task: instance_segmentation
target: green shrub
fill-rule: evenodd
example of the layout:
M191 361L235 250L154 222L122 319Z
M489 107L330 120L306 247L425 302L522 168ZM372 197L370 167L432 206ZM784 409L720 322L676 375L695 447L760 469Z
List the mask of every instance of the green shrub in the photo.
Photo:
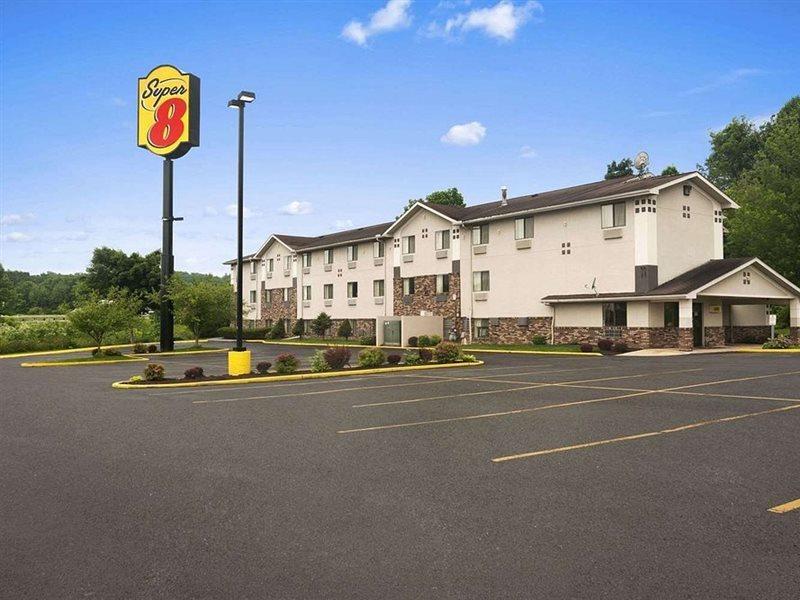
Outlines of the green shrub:
M154 363L149 363L144 370L144 379L148 381L156 381L164 379L165 371L164 366L160 364Z
M362 345L369 346L373 346L376 344L376 340L375 336L371 335L367 335L369 336L364 336L359 339L359 344Z
M766 341L762 346L763 349L787 349L792 347L792 343L791 339L785 336L780 336L780 335L775 338L771 338Z
M325 351L321 350L316 350L310 361L310 367L312 372L325 372L331 370L331 366L326 362L325 355Z
M274 324L270 330L267 336L270 339L281 339L286 337L285 325L283 319L277 319Z
M466 362L477 362L478 360L474 355L468 354L462 354L461 357L461 361Z
M351 352L349 348L343 346L329 347L324 352L325 359L332 369L337 370L344 368L344 366L350 364Z
M289 374L293 373L298 369L299 363L297 357L291 354L282 354L277 357L275 367L276 372L280 374Z
M349 320L345 318L341 323L338 328L337 333L338 337L343 338L347 340L352 334L352 327Z
M134 344L132 352L135 354L143 354L147 352L147 347L145 344L141 343L137 343L135 344Z
M433 358L433 351L429 348L419 348L418 353L422 362L430 362Z
M547 343L547 337L543 335L534 335L532 338L532 344L535 345L546 345Z
M102 351L105 356L122 356L122 352L116 349L108 348Z
M389 354L387 357L387 362L391 365L395 365L399 364L402 358L401 355L397 354Z
M378 348L366 348L361 351L358 356L358 362L359 366L367 368L372 368L381 366L385 362L386 358L385 354Z
M423 361L419 354L419 353L413 351L409 351L405 353L403 360L405 364L410 365L420 365Z
M594 348L593 344L587 343L581 343L580 348L581 352L592 352Z
M430 337L430 345L432 346L436 346L440 343L442 342L442 337L438 335L433 335L431 336Z
M310 327L314 334L324 338L327 332L332 325L332 319L327 313L321 312L311 323Z
M434 350L434 359L439 363L451 363L459 361L461 352L460 346L451 342L441 342Z
M418 338L418 346L421 347L429 347L433 345L429 336L427 335L420 335Z
M49 321L27 321L7 322L0 325L0 353L10 353L72 348L91 345L92 341L75 331L67 321Z
M262 361L258 363L257 362L256 369L259 374L266 374L269 370L269 369L272 365L273 364L267 361Z
M304 323L303 319L299 319L295 321L295 322L292 328L292 334L293 336L302 338L304 331Z
M265 339L270 330L266 328L243 328L243 339ZM236 339L236 327L222 327L217 330L217 335L225 339Z
M133 375L135 376L131 376L129 379L130 382L137 382L142 381L144 380L142 376L140 375Z

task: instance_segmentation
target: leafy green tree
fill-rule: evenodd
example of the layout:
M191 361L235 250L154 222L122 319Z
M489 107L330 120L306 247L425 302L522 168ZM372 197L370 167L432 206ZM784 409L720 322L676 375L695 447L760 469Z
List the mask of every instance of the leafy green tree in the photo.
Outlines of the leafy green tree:
M800 283L800 96L791 99L763 130L762 146L758 151L751 167L740 173L727 189L727 193L742 207L738 210L729 212L726 224L728 230L727 251L731 256L758 256L795 283ZM737 118L733 123L741 124Z
M317 336L324 338L327 332L332 325L332 319L327 313L321 312L311 323L310 327Z
M349 319L346 319L341 322L337 332L338 337L348 339L352 334L352 327Z
M108 297L103 298L98 294L93 294L67 315L69 322L75 329L91 338L96 344L98 352L104 340L111 334L128 329L131 321L137 318L141 306L138 301L124 291L111 289Z
M408 200L407 204L404 208L403 212L407 211L417 202L426 202L434 204L465 207L466 204L462 194L457 188L453 187L448 189L435 191L428 194L425 198L413 199Z
M304 319L297 319L294 324L292 330L292 335L297 337L302 338L304 331Z
M283 319L277 319L268 333L268 339L281 339L286 337L286 331L285 324Z
M604 178L606 180L633 175L633 161L629 158L622 158L619 162L613 161L607 165L607 171Z
M662 170L661 175L662 176L678 175L679 171L675 165L669 165Z
M711 181L718 187L726 191L732 185L747 171L754 167L758 154L762 150L764 142L764 131L743 116L733 118L731 122L718 132L710 132L711 152L703 165L698 165L698 169Z
M178 277L173 277L168 288L168 296L173 301L176 320L190 329L198 346L201 335L210 335L229 323L234 318L235 308L234 298L229 285L202 281L189 283Z
M135 252L129 255L122 251L105 247L101 247L94 250L90 265L86 270L85 284L88 290L104 295L112 288L126 289L131 293L150 298L160 288L160 251L155 251L143 256Z

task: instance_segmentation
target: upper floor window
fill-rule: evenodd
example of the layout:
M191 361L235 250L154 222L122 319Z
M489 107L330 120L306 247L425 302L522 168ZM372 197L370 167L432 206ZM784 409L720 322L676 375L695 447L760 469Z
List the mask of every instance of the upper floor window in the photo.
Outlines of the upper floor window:
M264 291L264 297L263 299L266 304L271 304L273 300L273 290L268 289Z
M333 284L324 284L323 289L323 297L326 301L327 300L333 299Z
M358 245L354 244L347 246L347 258L348 262L354 262L358 260Z
M450 274L440 274L436 276L436 294L444 294L449 293L450 289Z
M445 250L450 248L450 229L440 230L435 232L435 250Z
M256 292L255 290L251 290L249 293L249 299L250 303L256 303Z
M620 327L627 326L627 303L623 302L616 302L614 303L603 303L602 307L603 313L603 318L604 326L609 327Z
M382 279L378 280L373 280L373 293L374 297L384 297L385 291L385 281Z
M324 264L332 264L333 262L333 250L332 248L330 249L325 249L324 252Z
M311 253L306 253L302 254L302 265L305 269L306 268L311 266Z
M266 266L266 271L272 273L274 270L274 260L273 258L269 258L265 260Z
M290 292L291 288L286 287L288 288L283 288L283 301L285 302L289 302L290 300Z
M489 228L488 224L472 227L472 245L481 245L489 243Z
M403 291L403 295L411 295L415 293L415 281L413 277L411 278L402 278Z
M257 274L258 262L254 260L250 262L250 273L253 274Z
M616 202L618 203L605 204L601 206L601 228L622 227L626 226L626 213L625 215L626 206L626 202Z
M533 238L533 217L515 218L515 239L519 240L522 239L528 239Z
M402 254L415 254L415 236L411 235L412 236L402 236Z
M478 271L473 273L473 291L478 292L485 292L490 290L490 276L489 271Z
M284 259L284 270L288 270L287 271L291 269L292 260L292 256L291 255L287 255Z
M302 295L302 300L307 301L311 300L311 287L310 285L306 285L304 287L303 285Z
M358 298L358 282L347 282L347 298Z
M374 241L373 246L374 258L380 258L384 257L385 252L384 241Z

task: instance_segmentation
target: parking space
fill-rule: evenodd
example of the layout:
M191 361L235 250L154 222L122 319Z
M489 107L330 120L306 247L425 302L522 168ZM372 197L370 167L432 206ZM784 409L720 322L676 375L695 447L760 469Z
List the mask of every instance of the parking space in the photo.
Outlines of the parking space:
M58 585L66 598L90 591L100 597L574 597L796 597L800 567L796 543L800 522L800 479L800 357L728 354L659 358L484 355L485 367L211 388L110 390L109 380L129 375L132 365L81 368L81 378L66 369L26 370L0 363L4 391L0 471L12 498L1 527L12 548L9 567L20 587L15 597L36 597ZM225 354L159 358L170 372L198 364L224 370ZM271 360L284 350L309 358L314 349L253 345L254 360ZM79 543L87 554L80 557L49 541L55 536ZM41 562L56 566L42 577ZM125 557L108 566L109 555Z

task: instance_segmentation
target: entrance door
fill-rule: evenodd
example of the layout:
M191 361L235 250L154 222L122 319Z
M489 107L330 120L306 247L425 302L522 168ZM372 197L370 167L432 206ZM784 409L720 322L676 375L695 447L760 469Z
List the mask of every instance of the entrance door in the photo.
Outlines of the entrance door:
M384 344L389 345L400 345L401 337L401 324L400 320L387 320L383 322Z
M701 347L703 344L703 318L702 303L693 303L692 307L693 331L693 343L694 347Z

